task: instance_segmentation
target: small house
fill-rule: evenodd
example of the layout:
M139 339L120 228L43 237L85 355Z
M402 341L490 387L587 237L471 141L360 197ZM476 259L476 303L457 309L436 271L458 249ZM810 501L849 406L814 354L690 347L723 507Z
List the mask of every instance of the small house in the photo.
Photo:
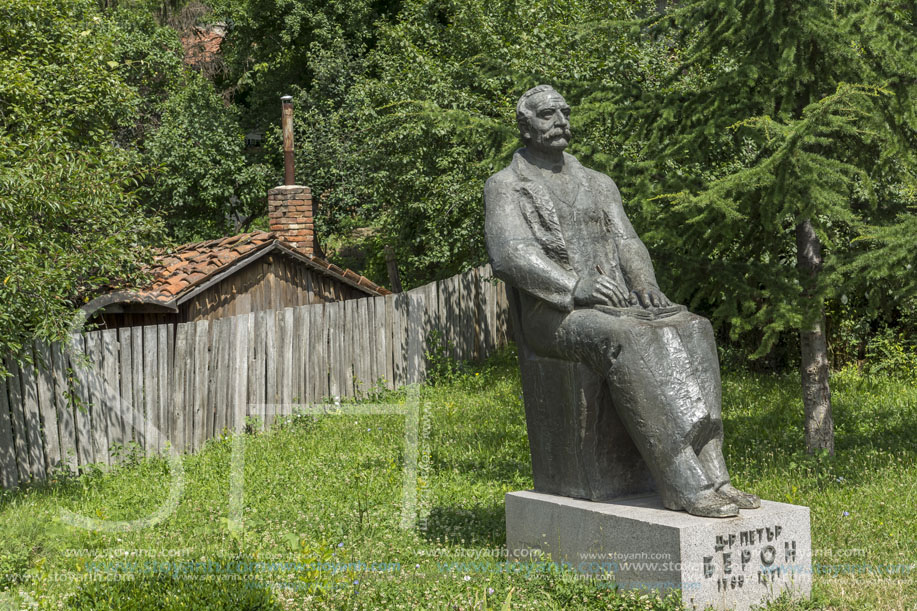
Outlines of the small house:
M259 231L244 233L224 238L183 245L157 255L150 270L154 280L147 286L113 292L103 297L94 319L106 328L209 320L264 310L390 294L388 290L349 269L342 269L319 256L314 232L312 195L308 186L287 185L271 189L268 194L270 232Z

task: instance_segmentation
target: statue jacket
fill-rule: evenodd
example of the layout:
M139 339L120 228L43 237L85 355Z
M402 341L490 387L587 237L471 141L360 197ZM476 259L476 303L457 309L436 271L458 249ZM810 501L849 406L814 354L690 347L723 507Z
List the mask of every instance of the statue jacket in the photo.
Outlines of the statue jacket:
M485 186L485 240L495 275L520 291L523 308L546 305L563 313L574 310L574 289L580 280L590 275L605 274L628 291L638 288L658 288L648 253L625 214L618 188L610 177L584 167L572 156L565 153L564 171L572 188L567 190L565 200L551 175L530 164L519 148L508 167L490 177Z

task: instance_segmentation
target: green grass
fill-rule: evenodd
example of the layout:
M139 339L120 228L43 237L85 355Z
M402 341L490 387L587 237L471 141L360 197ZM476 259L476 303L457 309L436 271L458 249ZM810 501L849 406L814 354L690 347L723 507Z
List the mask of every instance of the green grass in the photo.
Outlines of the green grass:
M0 493L0 588L9 600L36 602L38 608L117 609L484 608L545 608L678 609L677 601L614 592L570 573L532 569L530 574L510 574L497 553L505 538L502 498L507 491L531 488L531 471L515 356L509 351L421 392L422 405L419 505L426 516L415 529L400 529L405 425L402 415L298 416L266 433L246 435L243 529L229 521L229 475L232 444L229 438L213 441L198 455L184 457L185 490L175 512L155 526L129 532L98 532L71 527L60 519L61 507L88 516L113 520L137 519L154 511L168 494L170 467L165 459L142 459L109 473L98 472L32 489ZM803 451L800 393L797 378L733 373L724 375L724 405L728 462L736 484L769 499L811 507L816 573L814 599L806 605L778 602L775 609L912 609L917 607L917 582L913 570L917 557L917 442L917 388L913 382L841 372L833 378L838 457L808 457ZM382 399L404 405L408 394L395 391ZM447 563L470 561L484 562L462 568Z

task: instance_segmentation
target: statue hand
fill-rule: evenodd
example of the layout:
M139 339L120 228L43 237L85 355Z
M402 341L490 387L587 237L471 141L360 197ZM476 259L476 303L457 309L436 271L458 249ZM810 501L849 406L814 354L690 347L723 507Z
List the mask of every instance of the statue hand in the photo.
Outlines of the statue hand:
M600 275L595 277L581 278L574 290L574 300L575 304L591 306L598 304L609 304L619 307L626 307L630 305L626 290L606 276Z
M653 287L647 288L637 288L631 291L631 302L635 301L644 308L657 307L665 307L673 305L671 301L657 288Z

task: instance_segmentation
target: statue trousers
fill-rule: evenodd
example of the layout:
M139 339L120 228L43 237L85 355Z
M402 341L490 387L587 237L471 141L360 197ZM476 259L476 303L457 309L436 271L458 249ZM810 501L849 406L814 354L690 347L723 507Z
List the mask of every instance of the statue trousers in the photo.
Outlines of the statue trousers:
M617 316L589 308L576 309L566 314L545 304L528 300L522 319L524 339L534 352L542 356L582 362L607 380L614 407L653 475L664 501L677 504L686 496L706 488L717 487L730 480L722 456L721 388L719 367L712 326L707 319L687 312L652 321Z

